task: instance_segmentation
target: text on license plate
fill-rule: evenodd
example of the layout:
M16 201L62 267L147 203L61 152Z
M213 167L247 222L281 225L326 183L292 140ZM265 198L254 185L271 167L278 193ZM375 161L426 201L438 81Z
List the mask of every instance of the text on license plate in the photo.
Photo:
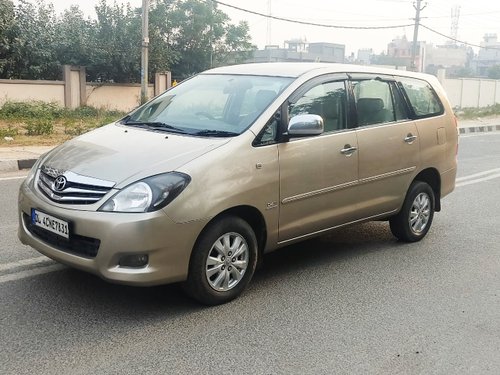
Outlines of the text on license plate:
M31 222L36 226L40 227L65 238L69 239L69 226L67 222L63 220L59 219L35 209L32 209L31 214Z

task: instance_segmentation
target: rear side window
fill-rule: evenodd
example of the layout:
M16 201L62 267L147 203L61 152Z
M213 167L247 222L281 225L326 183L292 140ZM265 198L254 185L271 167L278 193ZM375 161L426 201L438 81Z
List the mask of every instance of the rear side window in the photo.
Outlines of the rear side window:
M392 95L389 82L382 81L377 79L370 80L354 81L352 82L354 95L356 104L358 123L361 126L386 123L395 121L395 115Z
M426 82L422 80L409 78L399 78L400 81L406 93L415 114L418 118L438 115L443 113L443 107L432 87Z

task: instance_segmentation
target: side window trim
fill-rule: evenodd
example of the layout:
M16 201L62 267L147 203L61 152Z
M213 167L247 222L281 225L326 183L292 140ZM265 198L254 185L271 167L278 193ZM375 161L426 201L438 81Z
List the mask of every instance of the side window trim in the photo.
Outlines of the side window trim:
M314 87L318 85L323 83L337 81L348 80L348 75L344 73L337 73L335 74L326 74L321 76L315 77L305 82L290 95L287 100L288 103L294 103L308 91Z
M412 106L405 90L401 82L396 80L396 85L405 104L405 105L409 119L414 120L417 116Z
M412 109L407 100L398 82L394 80L390 84L391 93L393 102L393 106L395 109L395 122L403 122L412 120ZM397 119L397 114L396 110L397 106L396 99L399 99L402 105L405 112L406 118L402 119Z

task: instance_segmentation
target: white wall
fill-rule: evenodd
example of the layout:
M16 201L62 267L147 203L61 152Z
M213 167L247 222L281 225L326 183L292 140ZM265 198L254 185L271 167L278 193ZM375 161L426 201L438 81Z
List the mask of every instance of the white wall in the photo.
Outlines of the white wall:
M7 101L37 101L54 102L63 107L65 106L65 85L64 81L0 80L0 107ZM141 88L139 84L86 84L86 105L94 107L127 112L135 108L139 105ZM80 100L79 82L71 86L70 96L72 100L71 103L76 103L71 107L76 107ZM154 85L149 85L148 90L150 99L154 96ZM78 82L78 72L70 72L75 76L70 78Z
M447 93L453 107L485 107L500 103L500 80L468 78L458 79L445 79L440 80ZM0 106L7 101L30 101L37 100L57 103L61 106L65 106L64 81L41 81L19 80L0 80ZM87 105L95 107L128 112L139 105L141 88L139 84L92 84L86 84ZM148 89L150 98L154 97L154 85L149 85Z
M54 102L62 106L65 106L64 91L64 81L42 81L20 80L2 80L0 82L0 105L3 105L7 101L39 101Z
M485 107L500 103L500 80L469 78L463 78L459 79L445 79L441 82L453 107L463 108L470 107Z
M87 84L86 89L87 98L86 105L98 108L104 108L110 110L118 110L127 112L135 108L140 104L141 88L140 84ZM154 97L154 86L150 84L148 88L149 98Z

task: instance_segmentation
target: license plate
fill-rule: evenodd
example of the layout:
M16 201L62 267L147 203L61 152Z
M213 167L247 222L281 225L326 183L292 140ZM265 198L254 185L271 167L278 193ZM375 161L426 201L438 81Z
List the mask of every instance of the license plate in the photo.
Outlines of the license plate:
M32 209L31 214L31 221L34 225L42 228L65 238L69 240L69 223L65 221L35 209Z

